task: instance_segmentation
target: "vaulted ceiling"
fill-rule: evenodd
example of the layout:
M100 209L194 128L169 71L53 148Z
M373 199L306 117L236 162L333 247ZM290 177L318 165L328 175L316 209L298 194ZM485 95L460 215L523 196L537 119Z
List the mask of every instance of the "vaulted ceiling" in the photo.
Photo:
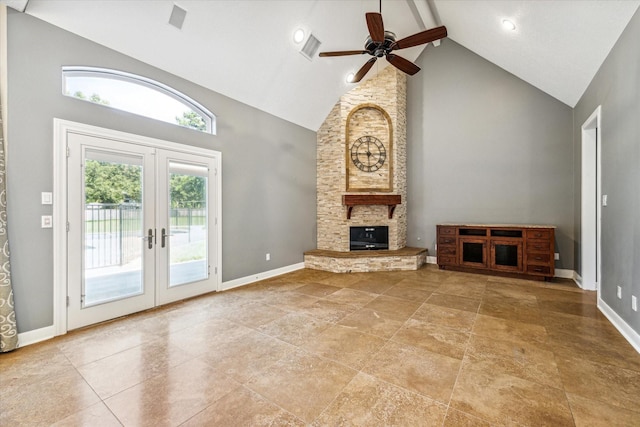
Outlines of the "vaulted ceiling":
M365 13L379 10L379 0L229 0L201 1L183 0L129 1L3 0L10 6L67 30L230 97L315 131L340 96L354 86L346 82L347 74L358 70L369 57L360 55L343 57L306 59L300 52L310 32L322 43L318 51L362 50L367 32ZM441 24L447 27L451 39L570 106L575 105L640 4L640 0L574 0L552 1L528 0L381 0L385 27L401 38ZM174 4L187 12L181 30L168 23ZM425 45L397 52L413 62L420 54ZM298 28L305 29L305 40L297 45L293 40L293 33ZM501 27L504 19L511 19L517 28L507 32ZM387 65L386 60L379 60L368 75L373 75ZM428 49L439 48L429 44Z

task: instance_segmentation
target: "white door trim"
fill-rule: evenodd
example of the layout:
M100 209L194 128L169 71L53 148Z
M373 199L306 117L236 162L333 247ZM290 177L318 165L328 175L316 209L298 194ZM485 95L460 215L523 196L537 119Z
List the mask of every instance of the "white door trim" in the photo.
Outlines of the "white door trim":
M216 279L217 289L221 290L222 276L222 184L221 179L222 153L214 150L191 146L94 126L60 119L54 117L53 188L54 195L53 202L53 310L53 326L55 335L61 335L67 332L67 241L67 189L66 180L68 167L67 162L66 142L68 133L76 133L103 138L123 141L155 148L165 149L192 154L199 154L214 157L216 166L216 191L219 201L216 205L216 212L211 213L217 218L215 233L217 245L215 258L211 260L217 269Z
M601 148L602 144L601 129L601 106L599 106L584 123L581 128L581 159L582 163L581 176L581 240L580 244L581 250L581 288L588 290L599 290L601 281L601 225L602 203L601 174Z

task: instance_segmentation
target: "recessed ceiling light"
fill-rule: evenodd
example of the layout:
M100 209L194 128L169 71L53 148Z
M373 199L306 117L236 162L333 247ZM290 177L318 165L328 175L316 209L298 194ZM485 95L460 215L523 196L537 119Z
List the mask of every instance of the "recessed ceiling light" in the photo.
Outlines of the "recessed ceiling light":
M505 19L502 22L503 28L506 30L512 31L516 29L516 25L511 20Z
M293 39L295 43L301 43L304 39L305 35L305 31L303 29L299 28L295 30L293 35Z
M352 83L355 76L355 74L353 73L349 73L346 77L346 82L348 83Z

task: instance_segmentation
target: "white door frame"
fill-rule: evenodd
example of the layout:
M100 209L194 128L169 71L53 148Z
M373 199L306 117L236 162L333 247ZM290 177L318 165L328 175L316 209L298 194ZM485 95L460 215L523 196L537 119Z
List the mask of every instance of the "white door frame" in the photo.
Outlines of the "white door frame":
M136 144L186 153L210 156L215 158L216 170L216 211L211 213L216 218L214 231L216 238L215 256L211 258L213 270L215 277L217 290L221 290L222 266L222 186L221 179L222 153L216 151L108 129L60 119L54 118L53 177L53 288L53 327L55 336L67 333L67 252L68 248L67 237L67 167L67 134L76 133L103 138L124 141Z
M581 239L580 243L581 253L581 288L588 290L600 290L601 276L601 210L602 205L601 174L601 147L602 143L601 132L601 106L598 106L592 114L584 123L581 128L581 158L582 162L581 177Z

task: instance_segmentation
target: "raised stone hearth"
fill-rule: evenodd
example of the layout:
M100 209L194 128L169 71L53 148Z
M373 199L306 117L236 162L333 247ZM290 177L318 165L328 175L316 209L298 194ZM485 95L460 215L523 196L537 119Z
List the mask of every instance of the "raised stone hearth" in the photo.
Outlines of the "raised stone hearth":
M406 210L406 75L390 65L370 79L362 83L341 97L317 132L317 250L305 252L305 267L335 272L357 272L395 270L415 270L426 262L426 249L406 248L407 219ZM388 250L378 251L350 251L350 227L367 227L372 226L388 226Z
M313 250L305 252L304 257L306 268L316 269L338 273L363 272L383 271L416 270L426 263L427 249L406 247L398 250L356 251L345 252L321 250Z

